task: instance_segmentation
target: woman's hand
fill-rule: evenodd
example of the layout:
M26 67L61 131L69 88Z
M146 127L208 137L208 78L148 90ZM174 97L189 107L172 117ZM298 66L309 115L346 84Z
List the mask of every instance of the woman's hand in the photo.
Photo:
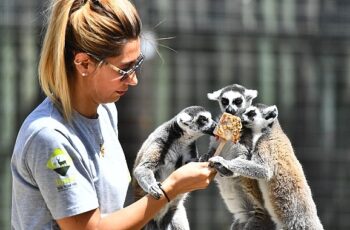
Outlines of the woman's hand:
M195 190L207 188L210 183L216 174L216 170L214 168L210 167L208 162L191 162L179 168L170 175L162 184L163 188L171 200L172 199L182 193L190 192Z

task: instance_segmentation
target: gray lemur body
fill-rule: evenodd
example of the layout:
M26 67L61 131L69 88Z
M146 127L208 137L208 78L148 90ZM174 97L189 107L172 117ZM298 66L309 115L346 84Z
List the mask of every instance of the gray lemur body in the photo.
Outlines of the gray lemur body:
M244 135L248 134L252 140L251 160L238 158L228 161L219 156L210 159L216 168L224 174L231 175L232 173L241 175L250 178L257 179L260 190L261 190L265 206L276 225L277 229L296 230L322 230L323 228L318 216L316 206L313 200L310 188L307 182L301 165L295 155L290 141L283 131L277 119L278 110L276 106L267 106L262 104L258 104L247 109L242 116L242 122L245 130L242 136L244 140Z
M234 221L231 226L231 229L237 229L254 230L252 229L268 230L273 229L274 225L266 210L264 209L262 196L256 180L244 177L232 175L228 177L224 177L219 175L215 177L221 195L228 209L233 215ZM226 112L240 117L250 105L251 106L253 99L257 97L258 92L255 90L249 89L237 84L233 84L208 94L208 99L218 101L222 113ZM220 156L227 160L231 160L237 158L241 158L245 159L249 157L249 152L247 148L251 147L251 141L249 138L245 138L243 145L239 143L237 144L227 143L220 154ZM214 153L218 145L218 141L212 136L208 154L201 157L201 161L207 161Z
M219 170L219 174L215 178L222 197L228 209L233 214L234 221L231 226L231 230L271 230L275 229L275 225L271 219L271 218L264 206L264 202L262 194L256 179L242 176L233 172L229 169L215 165ZM251 138L248 138L249 134L247 134L241 139L239 144L227 144L224 148L220 155L221 158L228 162L235 159L250 159L251 157L250 149L252 148L252 143ZM208 160L212 162L211 159L215 159L215 157Z
M206 134L213 135L213 131L217 123L212 118L210 112L199 106L192 106L186 108L170 120L164 123L151 133L141 147L137 155L133 172L134 179L133 184L136 200L148 193L158 200L164 194L157 184L168 177L174 171L181 166L188 162L193 161L198 159L197 150L195 141L200 137ZM184 201L187 194L182 194L169 202L159 213L155 218L146 225L144 229L152 229L185 230L189 229L189 225L184 205Z

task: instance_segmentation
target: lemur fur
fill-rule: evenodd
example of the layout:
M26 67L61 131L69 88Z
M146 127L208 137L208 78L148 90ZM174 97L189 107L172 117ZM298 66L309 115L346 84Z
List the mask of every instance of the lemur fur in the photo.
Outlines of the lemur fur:
M253 179L257 179L264 201L265 206L276 225L277 229L294 230L322 230L323 227L317 214L316 206L313 200L311 190L307 182L301 165L297 159L290 141L283 131L277 119L278 111L276 106L268 106L261 104L249 107L242 116L243 126L252 133L252 146L252 155L251 160L238 158L231 160L226 160L220 156L209 159L219 171L225 168L224 173L228 171Z
M157 184L168 177L171 173L184 164L198 159L196 145L195 141L200 137L206 134L213 135L213 131L217 123L212 118L210 112L199 106L191 106L184 109L173 118L161 125L150 134L141 147L137 155L134 166L133 175L134 177L133 184L136 200L148 193L158 200L164 194ZM187 194L183 194L178 196L167 204L152 221L147 224L144 229L152 229L185 230L189 229L189 225L184 204Z

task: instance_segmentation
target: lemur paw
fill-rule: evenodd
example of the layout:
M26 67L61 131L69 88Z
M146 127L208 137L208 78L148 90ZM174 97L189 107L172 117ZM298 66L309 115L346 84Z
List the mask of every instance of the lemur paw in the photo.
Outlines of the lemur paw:
M199 157L199 162L208 162L208 161L210 157L210 155L208 154L204 154Z
M215 156L209 159L209 165L215 168L219 173L222 176L228 177L229 176L234 176L234 174L229 168L226 162L226 160L219 156Z
M213 156L215 157L211 157L208 161L211 163L217 163L223 165L221 166L226 166L227 168L227 165L225 161L226 161L223 157L219 156Z
M148 193L154 197L154 198L158 200L159 199L160 199L163 193L161 189L159 188L158 183L153 183L155 184L151 184L148 189Z

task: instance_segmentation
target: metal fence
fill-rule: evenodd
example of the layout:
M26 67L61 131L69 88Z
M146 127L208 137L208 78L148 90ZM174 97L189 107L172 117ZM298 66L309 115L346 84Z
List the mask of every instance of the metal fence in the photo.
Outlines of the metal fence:
M219 106L205 98L207 93L234 82L259 91L258 101L278 105L280 122L293 144L312 190L320 218L326 229L350 229L350 223L350 172L347 168L350 162L350 126L347 122L350 116L350 16L350 2L345 0L177 0L148 1L134 0L143 20L145 51L148 58L142 70L139 85L129 91L127 96L117 103L120 114L119 126L121 140L130 167L142 142L152 130L186 106L196 104L205 106L217 115ZM9 229L11 181L9 166L9 161L16 133L25 115L38 103L40 98L36 74L37 61L42 29L43 11L42 1L1 0L0 5L0 90L0 142L2 159L0 169L1 186L0 211L0 229ZM188 215L192 229L228 229L231 218L222 202L214 182L207 190L193 192L187 201ZM200 152L206 152L207 138L202 138L199 143Z

